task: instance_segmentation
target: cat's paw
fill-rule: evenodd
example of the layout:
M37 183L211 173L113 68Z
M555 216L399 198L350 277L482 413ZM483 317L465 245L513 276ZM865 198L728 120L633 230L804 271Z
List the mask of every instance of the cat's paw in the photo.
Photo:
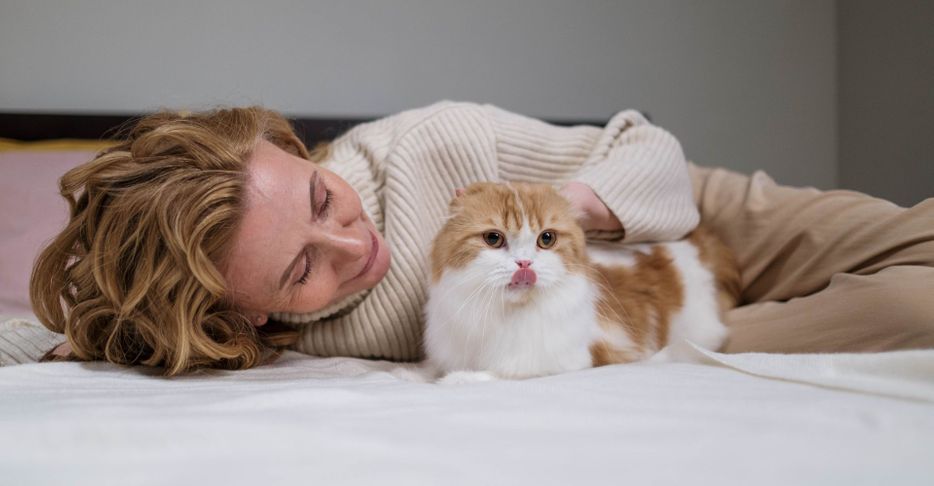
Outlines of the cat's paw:
M496 376L488 372L482 371L457 371L446 374L435 383L443 385L450 385L467 384L494 381L497 380Z
M401 380L418 383L430 383L434 381L437 374L434 369L421 365L399 365L388 372L394 377Z
M667 346L662 349L647 359L646 360L647 363L670 363L675 361L675 356L672 351L671 346Z

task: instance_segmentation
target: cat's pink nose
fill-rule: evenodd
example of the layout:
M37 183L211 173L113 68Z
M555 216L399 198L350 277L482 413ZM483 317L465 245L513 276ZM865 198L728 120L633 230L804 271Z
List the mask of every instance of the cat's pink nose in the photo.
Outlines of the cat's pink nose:
M516 262L520 269L525 269L529 268L533 261L525 259L527 260L516 260Z

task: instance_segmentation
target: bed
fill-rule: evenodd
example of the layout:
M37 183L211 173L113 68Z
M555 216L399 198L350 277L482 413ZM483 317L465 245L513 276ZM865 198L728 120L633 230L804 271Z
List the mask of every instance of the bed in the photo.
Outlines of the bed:
M618 365L529 380L442 386L428 383L418 365L340 358L319 358L288 352L270 365L240 372L208 371L169 380L150 369L98 363L44 363L0 367L0 484L624 484L934 484L934 350L855 355L725 355L701 350L682 342L687 350L683 362ZM52 235L64 217L64 206L55 198L54 181L63 170L88 158L98 142L8 143L0 147L0 332L36 332L51 344L61 339L35 325L24 290L33 251ZM97 140L127 117L74 117L0 114L0 136L25 140L76 137ZM303 120L301 132L309 143L331 137L360 120Z

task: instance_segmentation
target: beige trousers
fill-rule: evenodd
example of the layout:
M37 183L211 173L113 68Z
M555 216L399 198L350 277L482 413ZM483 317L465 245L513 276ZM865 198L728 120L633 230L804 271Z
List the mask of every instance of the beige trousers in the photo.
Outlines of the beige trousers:
M934 347L934 197L909 209L858 192L779 186L761 171L749 176L721 169L690 166L696 199L703 220L736 254L742 274L742 303L725 316L732 333L725 352L782 352L787 353L876 351Z

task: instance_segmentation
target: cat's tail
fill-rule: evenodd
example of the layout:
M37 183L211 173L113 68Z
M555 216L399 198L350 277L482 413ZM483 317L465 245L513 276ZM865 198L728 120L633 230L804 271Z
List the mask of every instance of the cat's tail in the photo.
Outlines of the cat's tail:
M701 262L714 276L718 290L717 295L719 310L721 314L737 306L740 302L742 289L740 271L735 257L730 249L708 228L702 225L688 235L688 240L697 247Z

